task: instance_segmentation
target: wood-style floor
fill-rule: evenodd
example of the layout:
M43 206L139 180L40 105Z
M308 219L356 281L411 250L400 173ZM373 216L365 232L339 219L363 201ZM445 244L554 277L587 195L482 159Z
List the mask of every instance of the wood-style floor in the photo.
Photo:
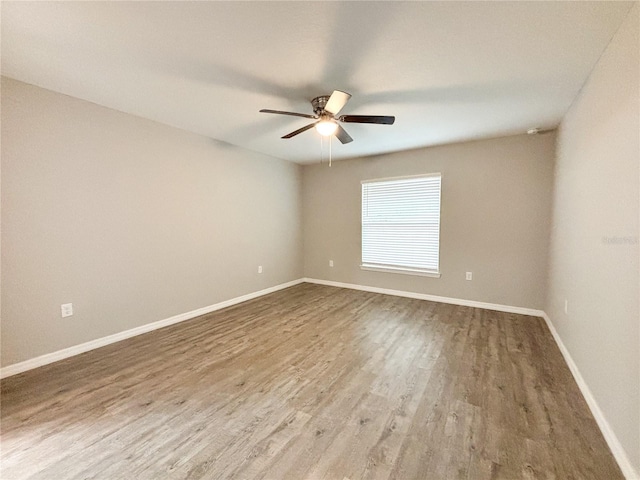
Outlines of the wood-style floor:
M611 480L623 478L544 322L538 318L315 285L304 284L47 366L2 381L1 479L74 479L127 480L191 479L423 479L542 479Z

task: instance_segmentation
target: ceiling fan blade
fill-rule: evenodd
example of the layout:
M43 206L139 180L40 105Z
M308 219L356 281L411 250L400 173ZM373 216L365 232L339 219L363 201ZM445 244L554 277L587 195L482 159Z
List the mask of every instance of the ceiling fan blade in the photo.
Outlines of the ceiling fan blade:
M290 112L274 110L266 109L261 109L260 112L265 113L277 114L293 116L316 119L319 118L315 115L298 113L294 112Z
M339 111L343 108L351 97L351 95L345 92L334 90L326 104L323 110L333 115L337 115Z
M344 115L340 117L339 116L339 120L346 123L362 123L379 124L390 125L394 124L395 120L395 116L379 116L357 115Z
M305 131L314 127L318 122L314 122L312 123L307 125L284 136L280 137L283 139L287 139L297 135Z
M353 141L352 137L339 125L335 133L335 135L342 144L344 144L349 143Z

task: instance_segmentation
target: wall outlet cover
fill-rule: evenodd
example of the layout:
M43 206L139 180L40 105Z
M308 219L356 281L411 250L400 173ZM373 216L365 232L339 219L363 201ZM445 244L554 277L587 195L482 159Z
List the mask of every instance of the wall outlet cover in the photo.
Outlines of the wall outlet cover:
M68 317L73 315L73 305L72 303L68 303L66 304L62 304L61 307L61 315L63 318Z

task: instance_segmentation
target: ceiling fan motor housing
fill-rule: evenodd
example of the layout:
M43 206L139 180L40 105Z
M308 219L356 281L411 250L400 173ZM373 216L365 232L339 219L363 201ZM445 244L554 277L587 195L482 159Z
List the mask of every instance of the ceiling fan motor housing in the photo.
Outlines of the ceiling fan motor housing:
M331 95L323 95L315 98L311 101L314 113L319 116L323 116L325 114L324 109Z

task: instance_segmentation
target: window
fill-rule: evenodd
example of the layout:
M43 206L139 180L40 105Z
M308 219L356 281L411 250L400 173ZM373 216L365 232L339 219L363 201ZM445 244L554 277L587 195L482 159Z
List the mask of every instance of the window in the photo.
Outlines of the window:
M362 269L368 269L439 277L439 242L441 175L439 173L419 176L366 181L362 181Z

